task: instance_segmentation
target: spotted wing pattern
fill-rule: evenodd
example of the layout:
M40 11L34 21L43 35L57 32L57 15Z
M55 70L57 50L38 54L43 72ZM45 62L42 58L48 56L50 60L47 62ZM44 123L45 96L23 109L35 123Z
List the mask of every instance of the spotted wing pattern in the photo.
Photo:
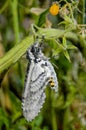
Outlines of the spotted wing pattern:
M51 88L54 89L56 92L58 89L58 84L56 74L52 65L49 61L48 58L45 57L40 48L38 44L39 43L35 43L28 49L27 53L27 57L29 60L29 70L28 68L26 77L24 90L22 98L22 104L23 114L27 121L31 121L37 116L45 101L46 96L45 93L45 89L49 82L49 81L51 77L54 84L55 85Z

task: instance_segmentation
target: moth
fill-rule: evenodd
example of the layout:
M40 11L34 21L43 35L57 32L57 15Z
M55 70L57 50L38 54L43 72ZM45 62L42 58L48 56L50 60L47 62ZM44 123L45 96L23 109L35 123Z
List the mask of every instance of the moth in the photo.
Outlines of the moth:
M56 74L52 65L47 57L45 56L44 55L38 42L36 42L28 49L27 54L27 59L29 60L29 64L27 68L27 72L26 77L24 89L22 99L22 106L23 114L25 118L27 121L31 121L37 116L40 111L41 107L42 108L45 101L46 96L45 93L45 89L48 84L52 87L51 88L55 90L56 93L58 90L58 83Z

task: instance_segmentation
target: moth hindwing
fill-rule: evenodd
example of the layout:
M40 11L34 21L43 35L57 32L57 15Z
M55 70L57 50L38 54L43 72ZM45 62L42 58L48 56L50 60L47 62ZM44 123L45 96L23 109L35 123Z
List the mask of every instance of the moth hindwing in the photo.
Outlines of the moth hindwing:
M58 84L56 74L52 65L49 61L47 57L45 57L41 50L40 46L39 48L39 43L37 42L35 43L28 49L27 53L27 57L29 61L29 66L27 72L25 83L24 90L23 94L22 103L23 114L27 121L31 121L37 116L40 111L41 107L42 109L43 104L45 101L46 96L45 93L45 89L48 84L48 83L52 86L50 87L56 91L58 90Z

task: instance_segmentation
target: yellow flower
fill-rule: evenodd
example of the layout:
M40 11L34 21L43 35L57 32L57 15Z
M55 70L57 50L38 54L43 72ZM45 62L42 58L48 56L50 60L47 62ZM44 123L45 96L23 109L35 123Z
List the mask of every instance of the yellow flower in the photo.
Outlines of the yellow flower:
M59 12L59 6L55 1L51 6L49 10L50 14L54 15L54 16L58 14Z

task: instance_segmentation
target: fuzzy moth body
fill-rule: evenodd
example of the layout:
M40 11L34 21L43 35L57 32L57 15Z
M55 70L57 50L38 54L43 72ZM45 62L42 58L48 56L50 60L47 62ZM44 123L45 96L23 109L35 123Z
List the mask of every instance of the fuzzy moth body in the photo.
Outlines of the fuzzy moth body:
M45 101L46 96L45 94L45 90L46 86L50 83L52 89L54 89L57 93L58 89L58 84L56 74L52 65L49 61L47 57L45 57L41 50L41 48L40 48L38 43L34 43L28 50L27 53L27 57L29 61L30 64L29 65L27 72L25 83L22 99L22 104L23 114L27 121L31 121L37 116Z

